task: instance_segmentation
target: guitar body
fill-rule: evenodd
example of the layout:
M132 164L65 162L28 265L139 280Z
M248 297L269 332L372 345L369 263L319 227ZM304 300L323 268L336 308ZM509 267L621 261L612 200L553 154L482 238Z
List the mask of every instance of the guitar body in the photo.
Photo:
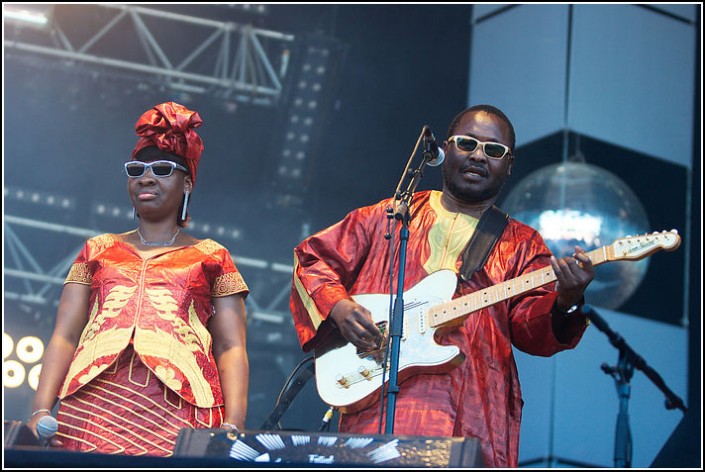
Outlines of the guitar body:
M441 270L430 275L404 293L404 322L400 346L398 383L415 374L447 372L462 362L464 357L457 346L446 346L437 344L434 338L436 330L430 326L426 313L429 307L451 300L458 279L452 270ZM337 407L342 413L353 413L371 404L379 398L376 394L382 385L384 354L384 345L380 351L358 354L356 346L348 343L315 351L316 382L319 395L326 404ZM352 297L356 302L370 310L375 323L389 321L390 296L386 294L360 294ZM389 381L389 372L384 380Z

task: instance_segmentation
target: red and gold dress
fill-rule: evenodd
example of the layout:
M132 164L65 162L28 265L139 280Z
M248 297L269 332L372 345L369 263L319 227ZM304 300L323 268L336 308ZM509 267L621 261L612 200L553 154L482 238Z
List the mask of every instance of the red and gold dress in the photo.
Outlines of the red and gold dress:
M402 382L396 401L394 435L475 437L480 439L486 465L497 467L517 467L520 424L523 401L512 346L533 355L547 356L576 346L587 325L583 315L554 322L551 313L556 295L552 285L540 287L473 313L457 328L440 336L438 343L457 345L467 358L449 373L415 375ZM304 240L294 251L294 274L290 304L299 340L305 352L313 349L336 329L326 319L336 302L353 294L389 294L389 241L384 237L388 229L387 208L391 202L383 201L377 204L355 210L338 223ZM462 252L479 220L464 214L444 210L438 191L425 191L415 194L411 207L404 292L430 274L441 269L450 269L458 273L462 264ZM453 299L550 265L550 252L537 232L525 224L511 218L483 268L465 282L458 280ZM340 432L371 434L385 431L384 421L379 429L379 400L358 413L341 415L339 427ZM396 255L399 250L399 238L395 235ZM394 263L393 274L397 274L398 257Z
M68 374L59 392L60 406L58 413L59 429L57 435L67 449L89 452L171 456L179 431L183 428L208 428L221 426L224 409L219 374L212 351L212 338L207 328L210 317L216 316L210 299L240 293L247 295L248 288L226 248L208 238L192 246L181 247L144 259L128 244L107 233L87 240L64 282L90 285L89 317L72 360Z

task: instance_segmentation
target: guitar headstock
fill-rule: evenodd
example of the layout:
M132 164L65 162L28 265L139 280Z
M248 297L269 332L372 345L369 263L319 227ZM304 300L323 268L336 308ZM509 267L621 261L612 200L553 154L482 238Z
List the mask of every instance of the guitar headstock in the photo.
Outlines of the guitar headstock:
M611 246L613 254L612 260L639 260L652 254L662 249L666 251L675 251L680 245L681 239L676 229L670 231L656 232L638 236L629 236L616 240Z

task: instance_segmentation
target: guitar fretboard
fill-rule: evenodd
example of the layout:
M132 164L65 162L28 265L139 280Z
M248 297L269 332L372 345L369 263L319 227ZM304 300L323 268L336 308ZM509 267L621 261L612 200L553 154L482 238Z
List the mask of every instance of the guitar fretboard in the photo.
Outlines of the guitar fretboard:
M544 285L556 281L556 276L551 265L528 273L521 276L490 287L429 308L428 315L431 327L436 328L442 325L469 315L476 311ZM610 260L612 249L609 245L589 252L588 255L595 266Z

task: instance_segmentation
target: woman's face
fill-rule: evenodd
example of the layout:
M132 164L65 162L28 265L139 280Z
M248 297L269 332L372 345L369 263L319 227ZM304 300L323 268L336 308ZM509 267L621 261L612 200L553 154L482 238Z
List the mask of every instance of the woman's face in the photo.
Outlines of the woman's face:
M127 188L132 204L141 218L154 219L160 219L171 214L176 215L183 200L184 193L192 189L191 177L178 168L173 168L168 176L162 175L169 171L169 161L162 160L149 162L137 161L132 161L136 164L142 163L147 164L142 175L135 177L128 177Z

